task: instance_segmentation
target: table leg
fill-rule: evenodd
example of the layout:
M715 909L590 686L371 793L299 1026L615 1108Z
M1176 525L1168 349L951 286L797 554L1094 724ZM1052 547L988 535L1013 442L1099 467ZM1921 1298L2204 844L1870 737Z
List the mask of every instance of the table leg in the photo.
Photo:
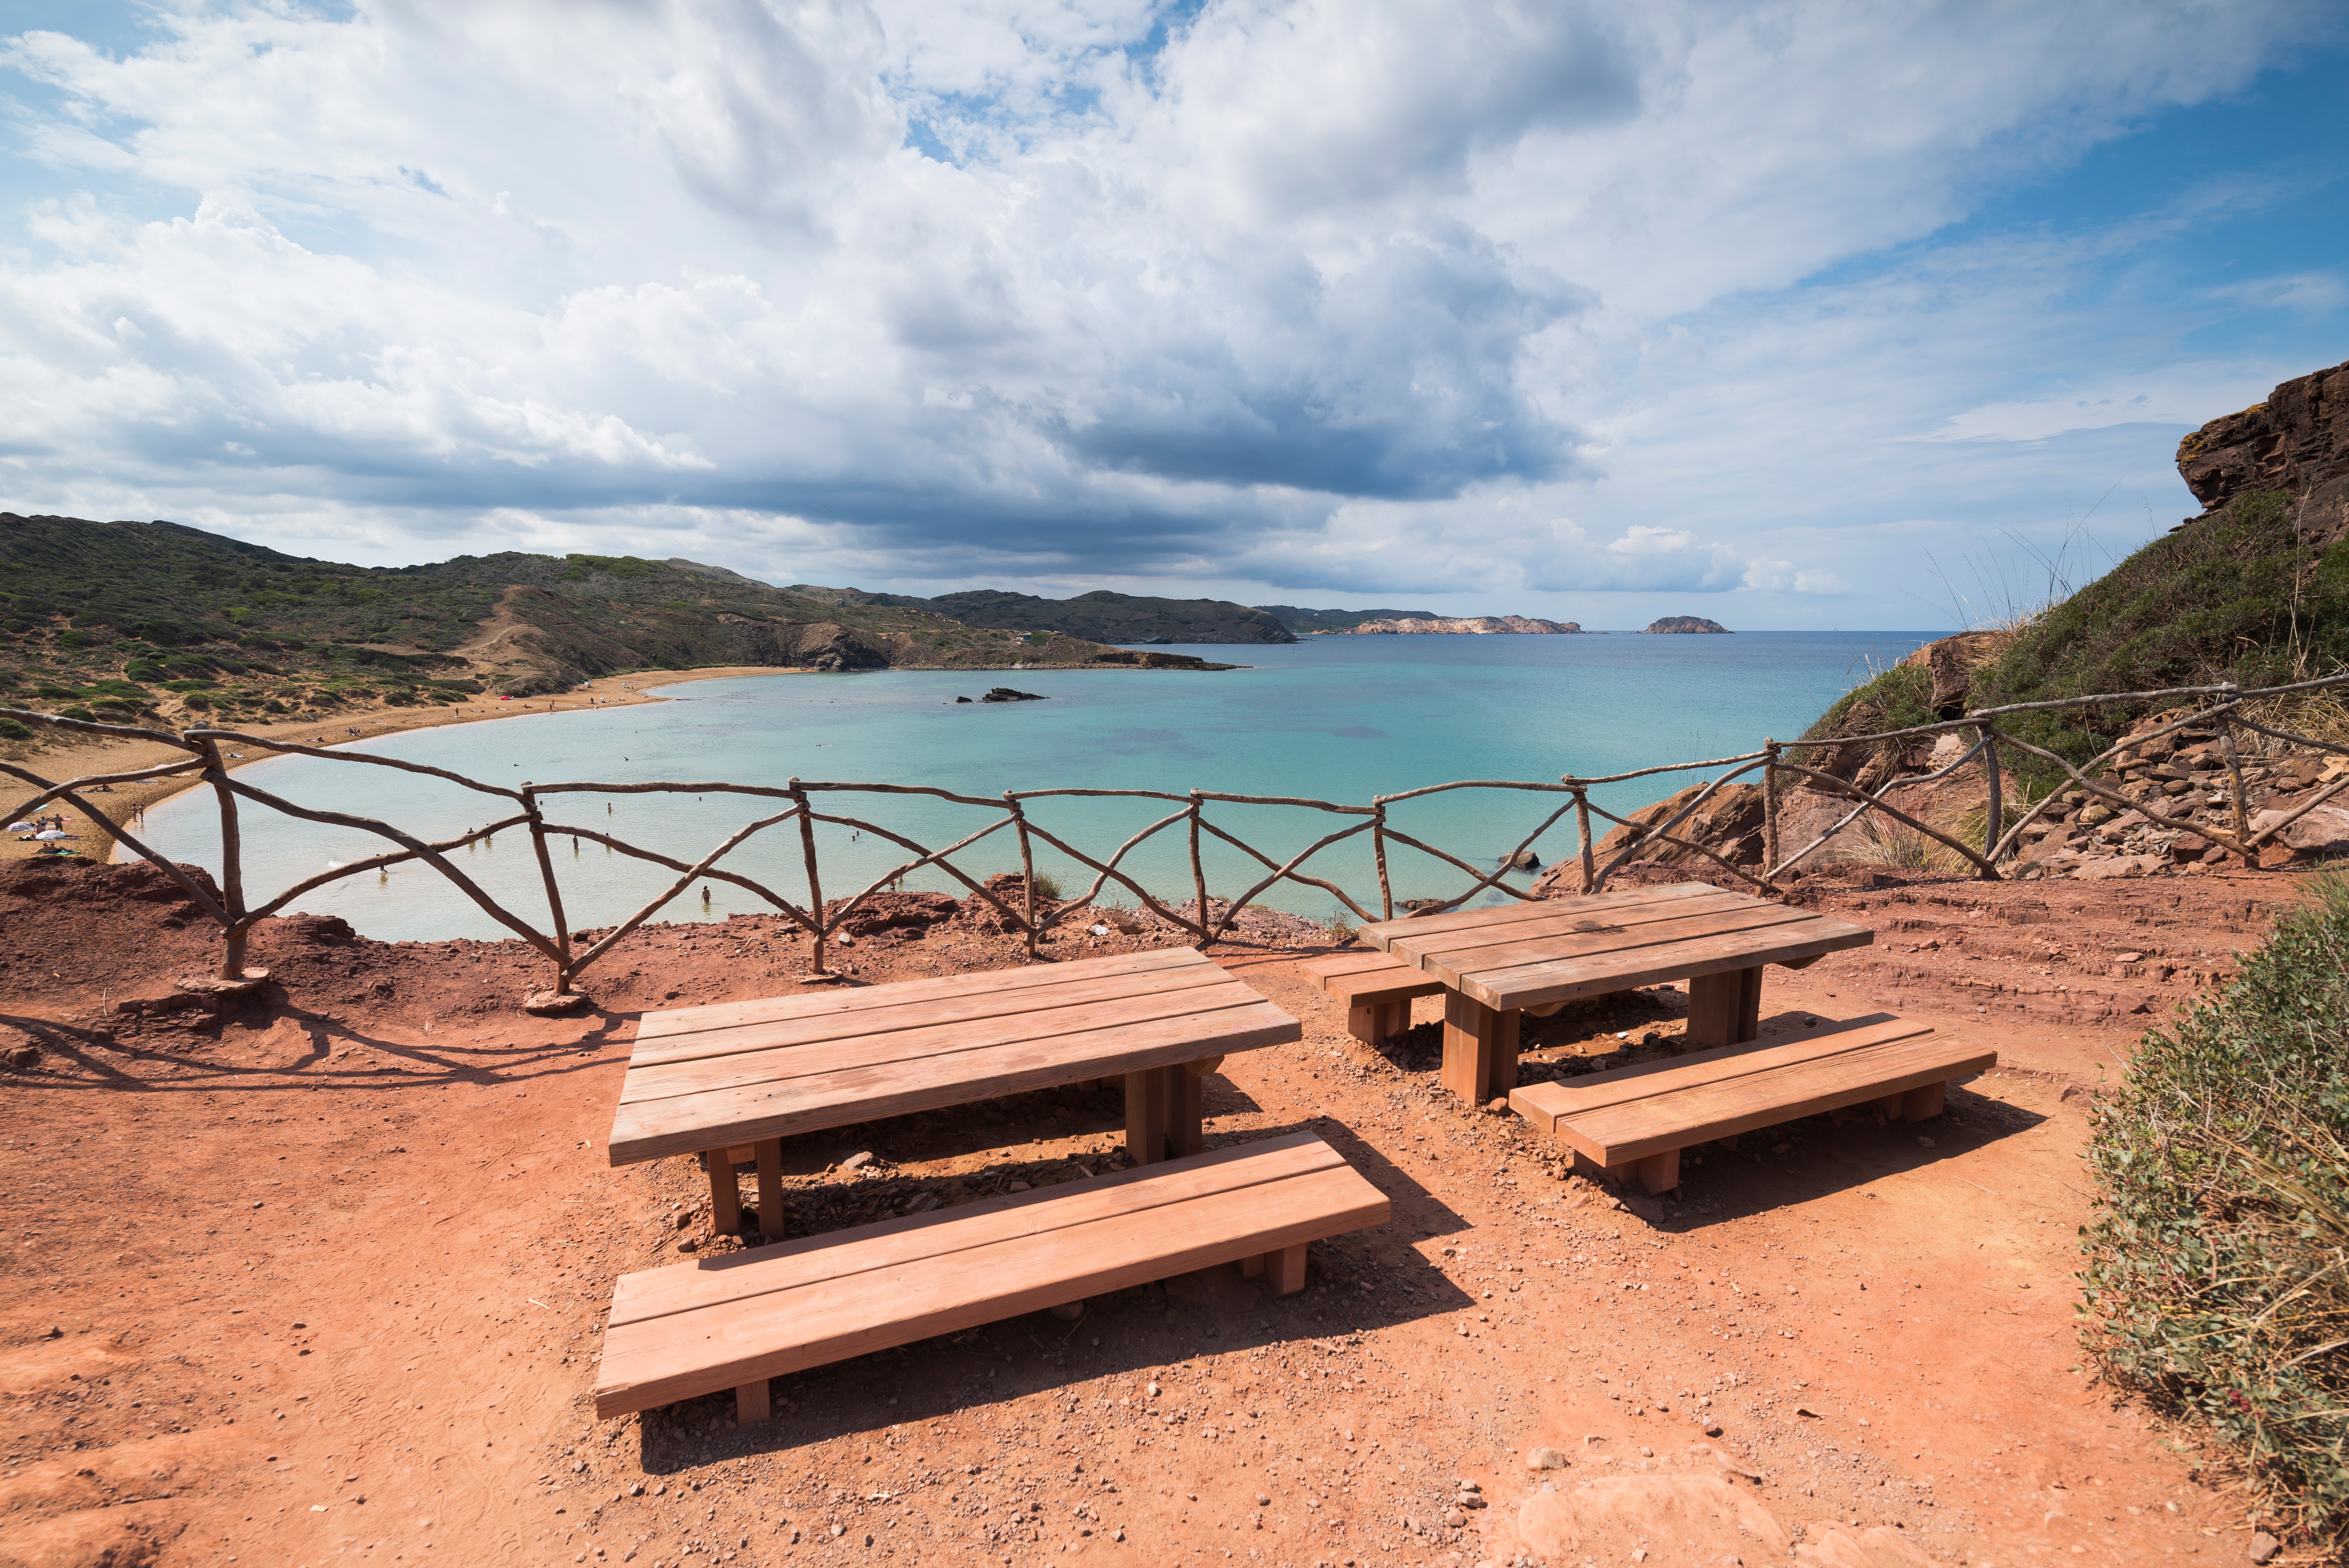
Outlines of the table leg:
M1172 1157L1179 1158L1202 1152L1204 1134L1204 1082L1206 1074L1214 1070L1218 1059L1196 1062L1165 1069L1168 1079L1167 1101L1168 1145Z
M785 1230L781 1185L781 1141L778 1138L759 1141L755 1146L757 1165L758 1211L761 1241L771 1243L782 1240Z
M1167 1099L1168 1081L1165 1068L1153 1068L1125 1074L1126 1148L1130 1159L1136 1167L1166 1160Z
M1444 1087L1470 1103L1481 1105L1516 1088L1521 1016L1517 1009L1493 1009L1454 990L1446 992L1442 1078Z
M1757 1037L1763 968L1758 967L1692 977L1689 983L1690 1008L1686 1034L1688 1049L1713 1048L1749 1041Z
M719 1234L739 1233L741 1224L739 1187L729 1148L721 1147L704 1152L711 1189L713 1230Z

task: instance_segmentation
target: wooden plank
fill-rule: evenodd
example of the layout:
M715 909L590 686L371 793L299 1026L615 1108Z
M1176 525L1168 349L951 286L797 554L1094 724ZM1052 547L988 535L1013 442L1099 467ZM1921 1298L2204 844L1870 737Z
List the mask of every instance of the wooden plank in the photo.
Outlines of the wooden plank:
M1723 891L1698 882L1658 887L1631 889L1585 897L1578 895L1475 910L1456 910L1435 915L1373 923L1359 928L1361 938L1385 949L1397 938L1468 928L1505 926L1517 921L1548 918L1562 910L1572 909L1577 914L1631 910L1651 903L1720 894Z
M1660 946L1701 941L1759 930L1798 931L1823 917L1783 905L1746 903L1728 909L1704 910L1631 927L1605 926L1589 932L1558 931L1528 941L1439 953L1412 953L1422 969L1451 985L1532 964L1601 958L1613 954L1635 955Z
M1512 1106L1545 1132L1558 1119L1679 1092L1682 1089L1806 1062L1828 1059L1847 1052L1933 1034L1932 1026L1882 1013L1816 1026L1768 1038L1610 1069L1565 1080L1527 1086L1512 1095Z
M1614 1165L1690 1145L1796 1119L1985 1069L1996 1063L1996 1053L1925 1036L1682 1090L1678 1094L1562 1118L1556 1124L1556 1134L1602 1164Z
M1321 986L1324 994L1345 1001L1350 1006L1374 1006L1441 993L1445 987L1443 981L1410 965L1392 961L1383 968L1325 979Z
M771 1044L720 1057L630 1067L625 1075L619 1101L624 1105L708 1092L761 1082L782 1083L797 1078L815 1078L850 1067L938 1060L958 1053L1062 1035L1092 1033L1108 1027L1262 1003L1264 997L1249 986L1227 978L1224 984L1185 987L1150 995L1019 1013L983 1021L792 1044Z
M712 1229L720 1235L739 1233L741 1227L739 1182L727 1147L715 1147L705 1150L705 1161L712 1195Z
M782 996L713 1004L647 1013L638 1021L637 1041L674 1035L824 1016L838 1013L934 1001L951 1001L974 995L1083 983L1101 978L1181 970L1201 965L1221 967L1187 946L1063 963L1029 965L1003 970L969 973L872 986L807 991Z
M1352 1171L1332 1171L1251 1191L1248 1202L1172 1206L1152 1216L1147 1232L1123 1221L1073 1227L1020 1249L998 1249L957 1258L953 1271L921 1265L872 1278L770 1294L720 1311L686 1313L606 1331L596 1390L597 1417L607 1418L960 1330L1236 1260L1249 1253L1282 1253L1320 1237L1387 1222L1392 1209L1384 1196Z
M1095 1220L1141 1216L1160 1208L1344 1167L1343 1158L1315 1133L1301 1131L1209 1151L1174 1167L1123 1171L1032 1191L979 1200L947 1210L885 1221L756 1250L626 1274L616 1283L610 1321L616 1326L746 1299L769 1292L892 1269L965 1251L1018 1242Z
M1297 1243L1264 1256L1262 1269L1272 1295L1277 1297L1293 1295L1303 1290L1307 1282L1307 1245Z
M1693 976L1689 982L1690 1009L1684 1032L1689 1044L1702 1048L1732 1045L1752 1040L1757 1032L1763 971L1758 967Z
M1209 963L1149 975L1107 976L1067 985L978 992L964 997L924 1001L666 1037L631 1049L630 1068L680 1065L704 1059L720 1059L756 1050L918 1031L964 1028L1085 1005L1112 1005L1224 986L1246 988L1244 982Z
M1522 920L1505 927L1469 928L1430 935L1399 937L1390 951L1396 959L1427 971L1436 965L1455 972L1517 961L1507 954L1594 950L1631 943L1650 930L1711 919L1723 923L1692 926L1692 931L1741 929L1756 915L1778 921L1815 918L1809 912L1724 892L1709 898L1691 898L1604 914L1590 914L1567 908L1539 919ZM1563 942L1582 944L1557 950L1554 944ZM1481 952L1502 955L1489 960L1475 956Z
M1642 949L1635 954L1609 954L1592 959L1527 965L1519 968L1484 972L1460 981L1457 988L1495 1007L1522 1007L1572 1000L1733 969L1745 969L1813 954L1867 945L1874 940L1871 931L1825 921L1795 929L1802 933L1801 941L1793 940L1778 928Z
M1137 1167L1154 1164L1167 1159L1168 1099L1169 1084L1164 1068L1129 1071L1124 1078L1125 1151Z
M1373 950L1366 952L1351 952L1300 962L1297 966L1301 972L1313 975L1319 981L1366 972L1378 972L1399 965L1402 962L1385 952Z
M959 1329L1249 1255L1285 1251L1323 1235L1385 1222L1392 1210L1383 1194L1341 1161L1336 1165L1192 1200L1154 1205L1145 1212L1069 1221L1035 1233L885 1266L793 1282L792 1268L806 1260L787 1247L739 1255L740 1274L772 1283L770 1289L649 1317L623 1317L616 1295L595 1393L599 1417L617 1415ZM829 1238L836 1247L857 1249L870 1239L871 1227ZM1181 1179L1197 1168L1195 1161L1142 1176L1145 1180ZM701 1271L688 1264L657 1273L696 1277ZM1052 1210L1068 1201L1058 1189L1038 1210Z
M1515 1086L1522 1016L1513 1011L1495 1011L1454 991L1446 995L1441 1077L1444 1087L1471 1105L1481 1106L1491 1098L1506 1093Z
M780 1139L760 1140L755 1146L757 1168L758 1206L761 1235L763 1241L771 1243L782 1239L785 1232L781 1181L781 1151Z
M851 1068L781 1086L761 1085L617 1108L606 1154L614 1166L693 1150L712 1142L755 1140L937 1109L1190 1060L1297 1041L1303 1036L1299 1022L1258 997L1251 1005L1105 1029L1072 1037L1031 1041L952 1056L953 1071L924 1075L886 1067Z

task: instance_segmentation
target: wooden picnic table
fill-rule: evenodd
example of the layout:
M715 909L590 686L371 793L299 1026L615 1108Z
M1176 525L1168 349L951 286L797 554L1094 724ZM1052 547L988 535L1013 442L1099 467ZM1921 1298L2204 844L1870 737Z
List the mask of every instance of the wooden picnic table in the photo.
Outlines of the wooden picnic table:
M1105 1078L1124 1078L1128 1152L1141 1165L1201 1150L1203 1079L1229 1054L1301 1039L1301 1024L1198 952L1183 948L649 1013L640 1021L610 1136L608 1156L615 1166L682 1153L706 1152L711 1179L714 1222L721 1232L740 1227L734 1151L748 1144L757 1162L761 1229L770 1241L781 1235L781 1137Z
M1479 1103L1515 1088L1521 1019L1525 1009L1548 1011L1566 1002L1673 980L1690 983L1689 1047L1723 1047L1756 1037L1763 967L1773 963L1800 969L1829 953L1871 944L1873 932L1827 916L1702 883L1692 882L1374 923L1361 928L1361 937L1446 986L1443 1082L1464 1099Z

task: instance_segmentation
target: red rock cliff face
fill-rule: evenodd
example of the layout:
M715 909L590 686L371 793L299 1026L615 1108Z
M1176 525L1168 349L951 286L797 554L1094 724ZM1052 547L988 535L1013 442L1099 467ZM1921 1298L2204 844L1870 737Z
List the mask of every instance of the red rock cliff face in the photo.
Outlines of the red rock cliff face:
M2180 443L2176 460L2182 477L2209 515L2241 493L2280 490L2305 499L2302 528L2318 549L2349 534L2349 362L2280 384L2264 403L2209 423Z

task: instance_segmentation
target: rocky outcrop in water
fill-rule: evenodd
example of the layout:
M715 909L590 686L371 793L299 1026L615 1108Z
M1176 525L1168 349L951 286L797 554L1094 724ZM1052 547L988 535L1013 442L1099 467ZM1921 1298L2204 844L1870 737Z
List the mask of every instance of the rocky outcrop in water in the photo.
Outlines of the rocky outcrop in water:
M2349 534L2349 362L2279 384L2263 403L2208 423L2180 442L2176 459L2181 477L2209 516L2240 494L2280 490L2302 499L2301 527L2309 548L2318 551Z
M1710 619L1692 616L1671 616L1659 619L1643 629L1646 634L1728 634L1730 629Z

